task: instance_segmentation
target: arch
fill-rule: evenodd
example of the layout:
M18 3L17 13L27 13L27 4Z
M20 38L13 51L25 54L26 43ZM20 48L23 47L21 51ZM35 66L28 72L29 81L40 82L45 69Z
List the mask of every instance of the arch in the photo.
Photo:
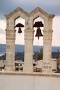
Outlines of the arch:
M14 18L14 19L18 17L19 16L20 16L25 19L26 18L30 15L21 8L19 7L17 8L9 14L5 14L5 17L8 18Z
M33 10L33 11L29 13L30 17L33 19L39 16L40 17L43 19L48 18L52 18L56 15L52 14L49 14L45 12L45 11L38 7L37 8Z

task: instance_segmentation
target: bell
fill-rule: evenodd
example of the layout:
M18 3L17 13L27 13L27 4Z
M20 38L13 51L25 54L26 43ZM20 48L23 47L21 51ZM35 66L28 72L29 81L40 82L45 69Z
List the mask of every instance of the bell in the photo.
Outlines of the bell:
M19 23L14 27L18 27L19 29L18 28L18 33L22 33L21 27L24 27L24 25L20 23Z
M18 33L22 33L22 31L20 27L19 26Z
M39 22L34 22L36 23L32 26L35 27L43 27L44 26L42 22L43 21L37 21Z
M14 27L24 27L24 25L20 23L19 23Z
M43 36L40 28L38 26L37 31L35 37L38 37L38 41L40 36L41 37L42 36Z
M43 27L45 25L41 22L43 21L37 21L39 22L35 22L35 25L34 23L33 27L37 27L37 31L35 37L38 37L39 40L39 37L43 36L41 31L40 27Z

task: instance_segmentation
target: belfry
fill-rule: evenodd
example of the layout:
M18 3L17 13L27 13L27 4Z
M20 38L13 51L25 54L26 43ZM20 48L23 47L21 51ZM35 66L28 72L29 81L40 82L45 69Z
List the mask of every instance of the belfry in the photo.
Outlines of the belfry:
M19 32L18 30L19 34L21 31L21 27L25 27L24 34L25 47L24 48L24 59L23 72L26 73L33 73L33 48L34 32L34 27L36 27L37 27L37 32L37 33L41 32L39 33L41 34L36 34L37 38L38 36L38 40L40 35L43 36L43 58L42 69L42 73L51 73L52 71L51 64L51 60L52 44L52 32L53 34L52 25L52 19L53 19L55 15L53 14L49 14L44 11L40 8L38 7L29 13L28 13L21 8L19 7L13 11L9 14L5 14L6 20L6 61L5 70L8 71L15 71L15 37L16 39L15 35L16 37L15 27L15 22L16 18L21 17L24 19L25 19L25 26L21 25L23 26L19 26L20 24L17 26L16 27L19 27ZM34 20L39 17L40 17L44 20L44 25L40 26L39 24L37 25L38 26L34 25ZM44 26L43 35L42 34L39 27L41 27ZM40 23L41 25L41 20Z

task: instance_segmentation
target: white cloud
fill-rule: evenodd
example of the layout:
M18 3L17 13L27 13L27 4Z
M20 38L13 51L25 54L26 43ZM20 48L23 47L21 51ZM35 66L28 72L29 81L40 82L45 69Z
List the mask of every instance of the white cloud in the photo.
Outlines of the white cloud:
M6 35L4 34L0 34L0 44L5 44L6 42Z
M55 18L53 20L53 36L52 45L55 46L60 46L60 16L55 16Z
M18 34L20 33L16 33L15 45L16 44L24 44L24 33Z
M2 20L0 20L0 28L4 30L6 29L6 21Z
M0 44L2 44L6 43L6 35L5 35L6 23L4 20L0 20Z
M4 30L0 28L0 33L3 34L6 32Z

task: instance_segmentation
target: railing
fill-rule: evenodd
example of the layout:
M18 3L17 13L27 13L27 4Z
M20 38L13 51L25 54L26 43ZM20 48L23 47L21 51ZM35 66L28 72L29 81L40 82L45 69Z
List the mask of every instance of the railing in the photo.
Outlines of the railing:
M15 71L21 71L22 73L23 69L23 66L24 62L20 61L15 61Z
M33 72L42 72L42 65L43 61L41 60L34 62L33 60ZM18 71L23 72L24 64L24 62L20 60L16 60L15 63L15 71ZM56 60L52 60L52 65L51 63L52 68L52 72L60 73L60 63L58 64L57 65ZM5 69L5 65L6 61L5 63L6 60L0 60L0 71L6 70ZM59 70L58 68L59 65Z

